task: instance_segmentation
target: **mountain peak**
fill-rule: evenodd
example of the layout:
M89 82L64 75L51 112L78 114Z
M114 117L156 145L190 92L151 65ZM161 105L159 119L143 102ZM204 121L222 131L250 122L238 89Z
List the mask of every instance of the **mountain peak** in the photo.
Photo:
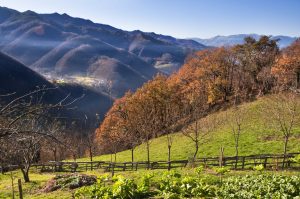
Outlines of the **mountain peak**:
M23 15L30 16L38 16L38 14L37 13L30 10L26 10L28 11L22 12Z

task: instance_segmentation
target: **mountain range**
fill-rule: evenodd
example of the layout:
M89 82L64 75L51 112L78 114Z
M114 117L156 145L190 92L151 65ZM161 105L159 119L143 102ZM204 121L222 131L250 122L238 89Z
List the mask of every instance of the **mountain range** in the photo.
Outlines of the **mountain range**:
M262 35L256 34L236 34L238 35L221 36L217 36L207 39L195 38L191 38L191 39L203 44L207 46L215 47L228 46L232 46L237 44L241 44L244 42L244 38L249 36L254 38L254 39L258 40ZM297 37L293 37L287 36L277 35L279 36L271 36L271 40L272 39L278 40L278 46L281 48L287 47L288 46L297 39Z
M0 6L0 50L10 56L16 59L32 69L50 77L66 77L75 76L92 78L100 84L104 84L98 88L102 88L107 82L111 82L112 92L115 97L119 97L129 90L134 90L160 72L168 74L178 69L183 63L187 55L194 50L201 50L207 47L193 40L183 39L179 39L169 36L143 32L138 30L134 31L126 31L107 25L94 23L89 20L72 17L66 14L38 14L31 11L21 12Z
M86 96L74 104L77 108L71 113L64 113L68 117L84 119L84 114L95 120L97 114L102 119L112 104L112 100L121 96L129 90L133 91L158 73L169 74L179 69L189 54L196 51L212 47L227 46L243 43L243 39L247 36L251 36L257 39L261 36L253 33L249 35L244 34L227 36L219 36L209 39L178 39L170 36L137 30L133 31L125 31L108 25L95 23L89 20L72 17L66 14L39 14L31 11L21 12L0 6L0 95L14 92L16 97L42 86L57 88L47 95L45 103L53 103L67 96L73 100L83 95ZM280 39L279 46L284 47L293 42L296 38L284 36L274 36L273 39Z

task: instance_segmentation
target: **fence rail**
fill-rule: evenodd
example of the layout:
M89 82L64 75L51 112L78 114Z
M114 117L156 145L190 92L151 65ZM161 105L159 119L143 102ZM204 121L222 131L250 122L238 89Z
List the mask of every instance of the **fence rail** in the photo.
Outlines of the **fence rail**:
M273 170L286 169L295 169L300 170L300 164L294 162L290 160L300 154L300 153L290 153L285 156L282 154L263 154L257 155L239 156L217 157L207 157L199 158L195 160L176 160L168 162L169 161L153 161L149 162L145 161L133 162L108 162L104 161L82 162L56 162L52 161L45 163L34 164L33 167L37 170L41 172L81 172L91 170L99 169L103 169L107 172L130 171L135 171L139 169L148 169L152 170L157 169L162 169L183 168L189 165L194 166L203 165L205 168L210 167L221 166L225 166L237 170L244 170L251 169L255 166L262 164L265 169ZM8 170L14 170L19 167L12 165L8 167Z

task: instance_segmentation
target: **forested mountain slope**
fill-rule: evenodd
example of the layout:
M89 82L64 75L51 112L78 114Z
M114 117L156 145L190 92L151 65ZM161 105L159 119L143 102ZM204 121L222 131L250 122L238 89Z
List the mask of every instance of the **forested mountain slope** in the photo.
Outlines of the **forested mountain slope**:
M210 121L205 119L203 124L197 122L200 118L206 118L218 111L232 106L240 116L235 118L237 123L234 128L236 134L243 126L242 116L247 115L240 112L239 104L254 101L263 96L276 93L281 99L274 98L264 105L265 109L259 110L266 112L270 120L264 124L275 125L274 132L280 132L286 141L285 148L287 148L291 133L296 133L294 129L300 115L300 110L298 93L299 89L299 68L300 39L286 49L280 50L277 45L276 41L267 36L263 36L259 40L249 37L245 39L245 43L228 48L217 48L200 51L193 54L179 71L170 77L159 75L145 84L134 93L128 93L122 98L116 101L113 106L107 114L105 119L96 132L96 141L101 148L100 153L114 153L126 149L134 149L138 145L142 143L149 147L151 139L161 136L170 135L174 132L183 131L195 122L197 126L193 129L189 129L188 133L200 135L204 132L208 134L219 125L226 127L227 123L216 118ZM251 119L256 119L255 114L251 114L246 120L251 123ZM196 141L201 138L192 138ZM166 139L170 145L171 140Z

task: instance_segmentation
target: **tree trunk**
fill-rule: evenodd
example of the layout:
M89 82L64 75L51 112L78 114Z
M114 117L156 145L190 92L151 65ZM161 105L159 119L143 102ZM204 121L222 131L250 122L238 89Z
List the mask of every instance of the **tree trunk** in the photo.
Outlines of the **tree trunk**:
M133 171L134 163L133 165L134 159L134 147L132 147L131 150L131 159L132 165L132 169Z
M30 182L29 175L29 170L30 166L25 167L27 166L24 167L26 168L22 168L21 166L21 170L23 175L24 181L27 182L25 183Z
M168 170L172 169L171 168L171 145L168 145Z
M238 155L239 153L238 148L238 144L236 144L235 149L236 162L235 163L235 169L237 169L238 161Z
M289 137L287 136L285 136L284 145L284 155L283 159L282 168L284 168L286 159L287 152L288 142Z
M93 160L93 156L92 147L90 145L89 150L89 154L91 163Z
M237 134L235 138L235 157L236 155L235 169L237 169L238 163L239 148L239 140L241 132L241 124L238 124L238 129Z
M150 169L150 145L149 147L150 144L148 139L146 145L147 143L147 157L148 169Z
M195 152L193 156L194 160L196 159L198 153L199 147L199 143L197 140L195 143Z
M91 165L91 170L93 170L93 157L92 146L89 146L89 153Z
M56 146L53 150L53 155L55 163L57 160L57 151Z

